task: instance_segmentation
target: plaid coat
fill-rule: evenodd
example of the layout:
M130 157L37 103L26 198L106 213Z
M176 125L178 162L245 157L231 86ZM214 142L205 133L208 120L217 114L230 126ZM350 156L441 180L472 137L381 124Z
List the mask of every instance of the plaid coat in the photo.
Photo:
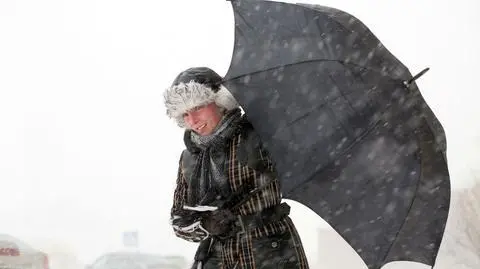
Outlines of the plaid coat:
M210 249L210 257L204 264L203 269L261 269L286 268L305 269L309 268L305 253L299 236L291 219L288 216L280 220L247 230L243 233L224 240L215 240L211 237L195 239L189 238L188 233L175 231L176 235L182 238L193 241L207 241ZM222 155L225 177L231 193L239 191L250 191L261 187L261 189L241 203L241 205L232 210L235 215L247 215L254 214L281 203L281 195L279 183L275 177L275 168L267 152L246 119L242 119L238 126L237 131L226 141L224 146L220 148L216 154ZM185 135L187 148L182 154L180 161L172 210L172 219L188 202L189 188L192 184L191 171L198 157L191 152L196 150Z

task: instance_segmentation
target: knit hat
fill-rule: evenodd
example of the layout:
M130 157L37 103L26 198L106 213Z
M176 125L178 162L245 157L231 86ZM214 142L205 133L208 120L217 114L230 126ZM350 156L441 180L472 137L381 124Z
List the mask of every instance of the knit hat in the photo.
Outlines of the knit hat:
M166 112L169 117L174 119L181 128L186 127L183 117L184 113L198 106L206 105L211 103L215 103L220 107L229 111L239 107L238 103L230 92L221 84L223 78L210 68L204 67L193 67L181 72L175 79L171 86L164 91L164 103L166 107Z

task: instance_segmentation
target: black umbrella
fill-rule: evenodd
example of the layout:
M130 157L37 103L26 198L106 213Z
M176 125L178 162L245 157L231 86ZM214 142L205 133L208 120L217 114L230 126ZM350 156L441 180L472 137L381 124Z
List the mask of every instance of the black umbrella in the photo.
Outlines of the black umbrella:
M415 261L433 266L442 239L449 208L450 196L449 174L445 156L446 145L444 130L416 87L415 78L404 65L390 53L364 24L350 14L328 7L265 1L231 0L235 18L235 43L230 67L223 82L238 100L276 162L284 198L295 200L309 207L330 224L351 246L360 256L369 268L378 268L391 261Z

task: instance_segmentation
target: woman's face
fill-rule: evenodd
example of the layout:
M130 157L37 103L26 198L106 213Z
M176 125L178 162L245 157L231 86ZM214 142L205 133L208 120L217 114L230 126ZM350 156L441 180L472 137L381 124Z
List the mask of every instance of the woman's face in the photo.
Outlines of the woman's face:
M215 129L219 123L222 117L221 110L215 103L211 103L206 105L196 107L184 113L183 118L186 124L187 128L191 129L198 134L203 136L210 135Z

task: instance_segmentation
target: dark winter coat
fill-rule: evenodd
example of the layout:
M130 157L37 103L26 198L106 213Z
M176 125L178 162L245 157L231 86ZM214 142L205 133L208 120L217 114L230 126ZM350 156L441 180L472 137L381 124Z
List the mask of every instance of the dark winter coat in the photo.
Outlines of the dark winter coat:
M185 135L186 150L182 153L172 209L172 219L188 213L182 207L186 205L193 206L200 203L204 205L213 204L220 202L236 216L241 216L248 220L253 219L258 220L258 217L251 217L280 207L281 197L279 183L276 179L274 166L267 152L259 140L252 127L246 119L242 118L231 137L226 138L222 145L218 145L213 149L202 149L198 147L190 140L189 131ZM200 246L196 256L196 263L202 262L204 269L218 268L223 269L265 269L282 268L309 269L308 262L298 233L287 213L279 218L268 218L253 222L251 226L248 221L243 224L247 226L242 230L239 221L232 225L232 232L223 236L210 236L203 238L189 237L189 233L179 233L175 231L176 235L187 240L200 242ZM215 193L214 198L201 203L199 198L193 198L196 191L191 189L192 185L199 188L198 180L209 181L198 174L198 163L205 150L209 150L224 176L225 182L210 185L208 191ZM205 259L205 249L209 250Z

